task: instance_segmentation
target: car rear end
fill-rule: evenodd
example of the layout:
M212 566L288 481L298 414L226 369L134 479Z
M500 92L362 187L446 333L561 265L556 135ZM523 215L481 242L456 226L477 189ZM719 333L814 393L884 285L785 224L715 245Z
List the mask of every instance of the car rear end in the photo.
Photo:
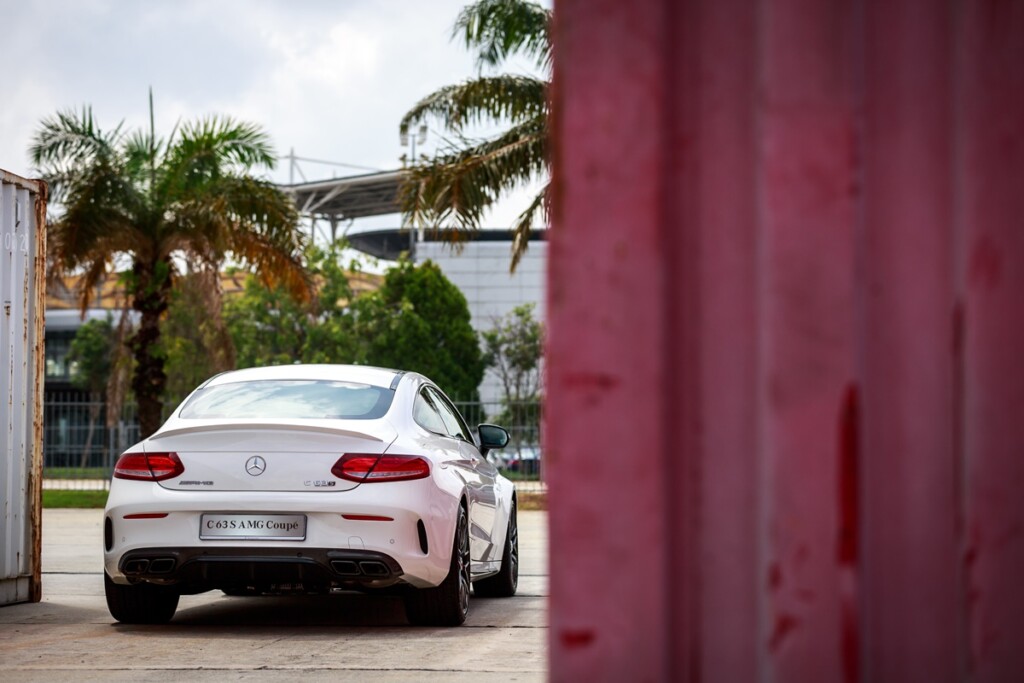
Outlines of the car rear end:
M188 402L158 433L123 454L116 466L105 515L104 552L106 573L113 584L171 586L182 595L220 588L230 593L325 592L350 589L381 589L403 583L422 588L439 584L448 573L450 553L430 546L430 539L450 536L442 510L458 503L435 484L431 461L420 455L387 453L398 434L385 414L368 419L246 418L209 417L209 410L189 419Z

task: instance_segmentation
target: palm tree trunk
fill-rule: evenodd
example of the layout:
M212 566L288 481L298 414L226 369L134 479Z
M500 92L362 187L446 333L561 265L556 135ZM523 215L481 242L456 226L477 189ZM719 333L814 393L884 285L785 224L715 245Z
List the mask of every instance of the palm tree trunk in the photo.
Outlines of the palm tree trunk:
M204 263L197 273L207 307L205 321L200 324L203 343L210 357L212 372L218 373L234 369L237 361L235 348L223 316L223 290L221 285L218 264Z
M166 261L158 261L151 264L135 262L133 269L133 309L140 313L139 327L128 343L136 360L132 384L138 408L140 438L145 439L158 429L162 421L162 400L167 378L164 369L164 358L156 351L160 335L160 320L168 307L171 281L170 276L170 264Z

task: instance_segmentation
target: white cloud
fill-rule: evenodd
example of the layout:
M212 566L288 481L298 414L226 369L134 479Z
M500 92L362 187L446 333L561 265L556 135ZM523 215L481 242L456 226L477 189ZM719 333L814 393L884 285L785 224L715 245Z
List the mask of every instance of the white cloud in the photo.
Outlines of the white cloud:
M5 53L21 66L6 69L0 113L0 167L24 176L30 174L26 150L40 120L61 108L92 104L102 126L110 128L123 119L127 126L148 126L147 90L153 87L158 133L168 134L175 122L217 112L264 125L281 154L294 147L297 155L377 168L396 168L404 151L398 140L400 117L419 99L439 86L467 79L475 73L474 58L450 39L452 23L467 0L369 0L289 2L285 0L149 0L143 3L126 0L53 0L47 3L18 2L4 8ZM530 197L522 192L519 201L500 207L489 222L506 226ZM302 168L310 179L348 174L353 170L305 163ZM434 133L418 151L429 154L441 140ZM287 167L276 171L275 180L287 180ZM376 220L397 226L398 216Z

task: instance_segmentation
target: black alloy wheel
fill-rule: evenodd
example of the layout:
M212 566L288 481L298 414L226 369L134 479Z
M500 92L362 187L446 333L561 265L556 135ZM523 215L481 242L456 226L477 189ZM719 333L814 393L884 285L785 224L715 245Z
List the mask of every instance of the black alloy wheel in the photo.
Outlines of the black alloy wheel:
M470 590L470 549L468 519L465 508L459 505L449 573L443 582L435 588L413 589L406 594L405 603L408 620L415 625L454 626L462 624L468 615Z

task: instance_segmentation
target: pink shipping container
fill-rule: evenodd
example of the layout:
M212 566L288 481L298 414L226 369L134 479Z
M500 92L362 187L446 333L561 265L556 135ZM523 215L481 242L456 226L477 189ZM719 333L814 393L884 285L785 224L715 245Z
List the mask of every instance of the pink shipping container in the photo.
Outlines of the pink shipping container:
M553 681L940 683L1024 682L1024 2L990 0L556 0L554 17L553 228L550 243L545 448L551 522L551 669Z

